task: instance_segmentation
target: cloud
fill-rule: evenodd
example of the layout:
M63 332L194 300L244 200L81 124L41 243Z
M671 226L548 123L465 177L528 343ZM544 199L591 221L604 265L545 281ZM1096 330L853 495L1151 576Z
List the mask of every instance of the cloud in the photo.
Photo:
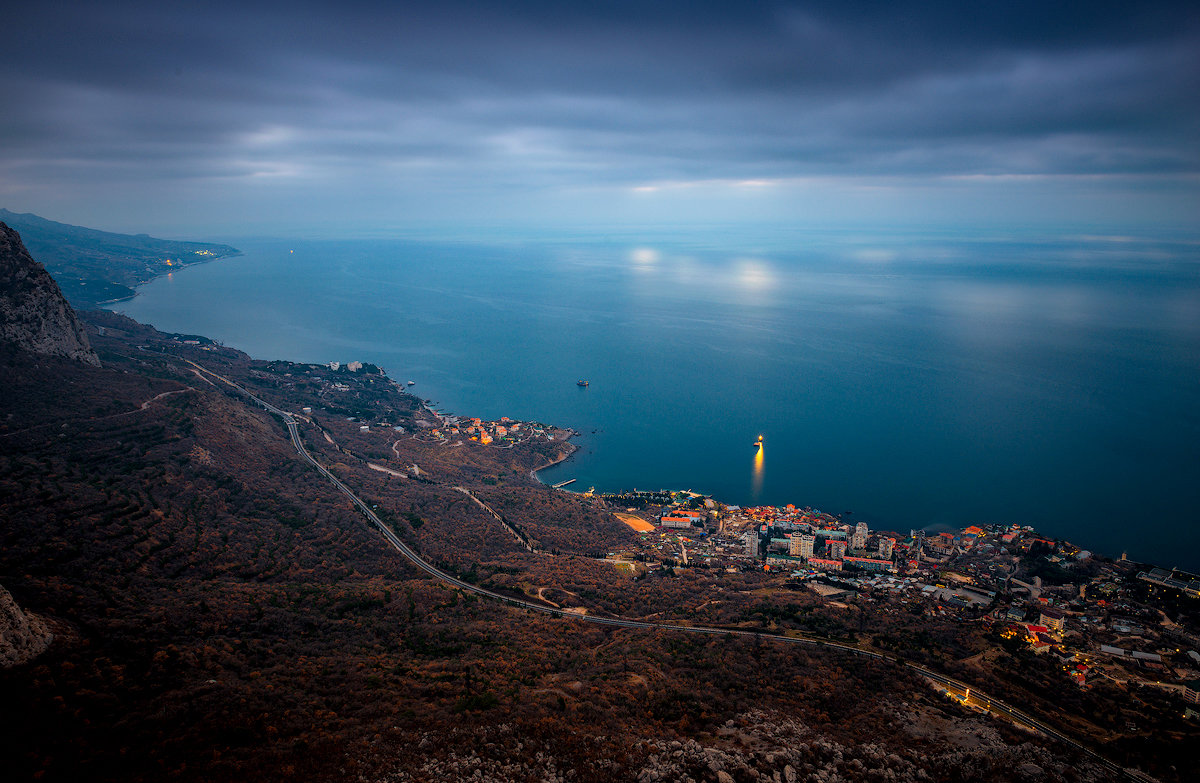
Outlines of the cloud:
M289 180L311 187L314 211L321 193L425 192L431 202L462 197L501 208L517 194L609 189L616 200L634 192L688 199L686 183L741 183L742 190L772 190L786 198L786 183L819 179L939 182L941 178L1090 176L1113 178L1107 186L1120 191L1130 176L1184 180L1200 173L1200 17L1193 4L1017 3L996 7L933 2L892 4L874 9L836 3L616 3L440 3L421 8L381 2L258 4L26 3L12 14L0 58L0 102L19 109L0 113L0 181L0 196L37 191L46 203L69 203L72 178L84 192L105 182L186 189L195 196L200 182L233 189L238 181ZM319 207L353 213L353 203Z

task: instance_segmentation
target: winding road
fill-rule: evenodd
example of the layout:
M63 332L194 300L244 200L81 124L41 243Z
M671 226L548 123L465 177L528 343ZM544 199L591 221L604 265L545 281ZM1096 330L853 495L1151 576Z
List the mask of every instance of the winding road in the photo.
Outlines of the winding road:
M302 442L296 419L292 414L260 399L236 383L184 358L191 365L220 380L257 405L281 418L299 455L352 501L355 506L397 551L423 572L453 587L515 607L575 621L624 628L725 636L752 637L811 648L822 647L872 659L883 660L910 669L953 694L959 694L959 700L1005 718L1019 726L1043 734L1081 752L1110 772L1144 783L1155 779L1139 771L1121 767L1041 721L1002 701L989 696L976 688L915 663L848 644L822 639L780 635L748 630L662 623L586 614L517 598L492 591L464 581L428 563L387 526L368 505L310 454Z

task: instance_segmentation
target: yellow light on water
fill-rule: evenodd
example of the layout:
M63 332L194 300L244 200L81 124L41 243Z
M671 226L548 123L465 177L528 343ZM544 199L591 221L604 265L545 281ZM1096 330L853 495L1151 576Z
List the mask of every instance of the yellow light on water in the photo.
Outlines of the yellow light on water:
M759 499L762 489L764 473L764 449L761 436L760 436L754 458L753 462L752 481L752 493L756 502Z

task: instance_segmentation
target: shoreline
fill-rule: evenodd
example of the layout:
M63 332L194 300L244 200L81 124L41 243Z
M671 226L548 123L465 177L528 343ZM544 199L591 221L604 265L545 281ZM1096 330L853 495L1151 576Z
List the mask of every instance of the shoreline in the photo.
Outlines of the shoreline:
M910 527L917 527L928 530L928 526L922 525L923 517L915 517L911 522L905 523L906 515L893 513L889 514L881 513L891 510L882 508L872 515L877 518L871 526L888 527L898 527L902 529L898 532L905 532ZM555 482L546 483L540 476L541 471L566 461L579 451L580 445L569 442L580 434L570 430L567 439L567 447L564 454L558 458L550 460L546 463L530 469L529 474L530 478L539 485L550 486ZM1070 540L1080 540L1091 541L1090 535L1080 535L1081 531L1070 531L1070 525L1063 525L1061 521L1054 525L1040 524L1035 515L1031 522L1034 526L1045 530L1052 535ZM1149 555L1142 552L1130 552L1131 556L1138 558L1145 562L1163 561L1176 563L1185 568L1192 564L1185 558L1181 559L1171 556L1157 558L1153 555ZM714 500L720 497L733 497L734 503L741 493L733 493L727 494L721 490L724 484L715 481L711 484L702 479L698 482L702 487L703 492L713 491ZM604 489L609 492L620 491L621 487L640 486L645 479L643 478L611 485ZM1118 557L1122 552L1116 547L1100 544L1094 551L1102 552L1111 557ZM852 499L845 506L815 502L814 504L824 508L832 505L836 508L859 508L858 501ZM606 459L605 465L612 459L598 454L595 458L589 456L589 462L595 461L599 465L601 459ZM113 303L102 309L111 309L118 312L122 309L119 303ZM206 264L229 258L234 258L238 256L228 256L220 258L203 261L199 263ZM779 503L795 502L795 497L786 497L779 499ZM142 285L138 286L133 298L143 296ZM552 414L548 415L544 413L540 414L534 413L539 418L545 415L548 419ZM972 518L964 518L960 524L967 524L967 520ZM873 509L866 509L864 513L871 513ZM586 483L577 489L586 489ZM419 397L420 393L407 392ZM570 488L562 488L567 492L571 492ZM814 502L813 498L807 498L808 502ZM571 474L564 474L563 479L567 478ZM687 481L696 481L695 476ZM1134 549L1141 549L1135 545ZM700 464L702 471L704 466Z
M162 277L173 274L176 270L180 271L192 267L210 264L218 261L245 256L244 252L238 249L233 249L236 251L231 254L197 260L192 260L181 264L166 271L156 272L148 279L140 281L129 287L132 292L127 296L118 297L113 299L95 302L87 309L108 310L109 306L131 301L140 296L142 287Z
M552 486L543 482L537 474L541 471L554 466L560 464L570 458L581 447L570 442L571 438L578 436L578 432L570 428L566 428L559 431L565 432L564 444L568 450L565 454L538 467L532 468L529 473L530 477L536 481L541 486L551 487Z

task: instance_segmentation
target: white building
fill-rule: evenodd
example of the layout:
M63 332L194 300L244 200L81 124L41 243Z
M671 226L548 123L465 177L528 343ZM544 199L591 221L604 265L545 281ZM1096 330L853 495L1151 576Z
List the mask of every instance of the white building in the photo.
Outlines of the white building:
M1052 609L1045 609L1041 611L1039 618L1039 623L1052 631L1061 632L1065 629L1065 616L1062 612Z
M744 540L746 545L746 553L749 558L758 558L760 554L759 545L760 547L760 541L757 529L753 529L746 532L744 536Z
M859 522L856 526L851 541L851 548L860 551L866 549L869 532L868 525L864 522Z
M794 533L791 537L789 545L789 555L806 559L812 558L814 554L815 536L811 535L796 534Z

